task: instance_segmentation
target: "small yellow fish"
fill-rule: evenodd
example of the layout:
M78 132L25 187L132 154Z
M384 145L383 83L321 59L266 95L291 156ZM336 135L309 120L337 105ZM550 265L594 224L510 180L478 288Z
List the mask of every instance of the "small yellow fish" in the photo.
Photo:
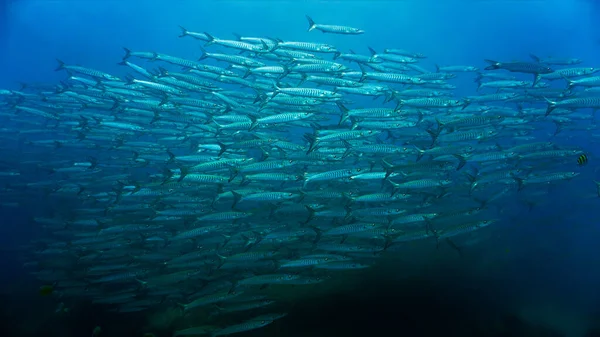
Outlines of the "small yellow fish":
M588 158L586 154L581 154L577 159L577 163L579 166L583 166L587 164L588 160Z

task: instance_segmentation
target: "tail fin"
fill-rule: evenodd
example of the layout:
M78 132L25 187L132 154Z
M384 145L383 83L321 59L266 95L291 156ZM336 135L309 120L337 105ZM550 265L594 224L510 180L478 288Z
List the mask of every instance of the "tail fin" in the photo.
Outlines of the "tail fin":
M316 25L314 21L310 16L306 15L306 18L308 21L309 26L308 31L309 32L315 29L316 27Z
M208 56L208 55L204 49L205 48L200 47L201 53L203 54L199 57L198 61L206 59Z
M59 71L63 69L65 69L65 63L59 59L56 59L58 63L58 65L56 69L55 70L55 71Z
M418 153L417 152L417 157L416 161L418 162L423 156L425 154L425 150L422 149L418 147L414 144L413 143L413 147L416 149Z
M359 67L361 71L361 76L359 80L360 83L364 82L367 78L368 74L366 68L361 64L359 64Z
M488 70L492 70L499 69L500 67L500 62L495 61L487 59L483 60L491 65L483 69Z
M463 110L468 106L470 105L471 101L469 99L465 98L463 98L463 103L461 111L462 110Z
M187 36L189 32L187 29L182 26L179 26L179 27L181 30L181 35L179 35L180 38L183 37Z
M545 97L544 98L548 104L548 106L546 110L545 116L548 116L555 108L556 110L556 102L551 101Z
M568 85L566 91L570 91L576 84L574 81L568 78L562 74L561 73L561 77L566 81Z
M318 139L315 135L307 133L304 136L304 137L309 143L309 147L306 153L307 155L314 151L315 150L317 145L318 145Z
M123 47L123 48L125 52L125 54L122 59L124 61L128 59L131 55L131 50L125 47Z
M211 45L215 43L215 37L210 34L206 32L204 32L204 33L208 39L208 40L204 46L208 46Z
M338 106L342 113L340 120L338 124L339 125L343 124L349 117L349 113L348 115L349 109L344 106L341 102L336 102L337 106Z

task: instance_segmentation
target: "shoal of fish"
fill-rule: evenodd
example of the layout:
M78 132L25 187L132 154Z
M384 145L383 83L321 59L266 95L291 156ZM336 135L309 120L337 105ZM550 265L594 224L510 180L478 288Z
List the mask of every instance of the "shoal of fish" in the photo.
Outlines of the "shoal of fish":
M58 84L28 84L19 90L0 90L3 141L19 139L18 149L4 147L0 177L6 184L2 192L2 207L29 206L34 195L57 201L53 214L36 217L40 235L25 249L31 274L54 287L51 294L64 300L85 298L119 312L140 312L163 306L179 306L185 315L201 309L212 309L216 315L247 312L247 318L235 324L215 327L206 322L174 335L225 335L262 328L287 315L265 287L309 287L338 277L347 271L367 268L411 241L431 242L432 248L445 243L458 250L500 225L502 202L519 194L533 201L541 199L548 190L536 188L569 180L580 174L578 166L589 162L583 150L568 143L573 132L594 130L593 110L600 108L600 68L582 67L579 59L539 58L518 62L487 61L485 70L469 65L438 66L432 71L419 64L426 55L396 48L360 54L323 43L244 36L227 39L181 28L181 37L202 41L202 55L199 60L151 51L124 51L122 76L59 61L57 69L68 76ZM309 31L350 35L363 34L362 29L316 23L308 16ZM477 91L471 96L455 97L453 79L473 76Z

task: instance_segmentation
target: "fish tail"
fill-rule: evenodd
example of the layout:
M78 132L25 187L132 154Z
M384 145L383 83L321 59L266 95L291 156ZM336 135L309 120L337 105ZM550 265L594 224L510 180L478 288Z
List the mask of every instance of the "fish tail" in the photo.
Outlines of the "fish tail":
M226 152L228 148L227 149L227 145L225 145L225 144L221 142L217 142L217 143L220 147L220 152L219 150L218 156L220 156L225 152Z
M546 110L545 116L548 116L556 107L557 103L552 101L551 101L545 97L543 97L546 101L548 104L548 106Z
M321 240L323 231L317 227L315 226L309 226L314 232L315 230L316 235L315 240L314 239L313 244L316 244Z
M307 154L309 154L315 150L318 143L318 140L315 135L310 134L306 133L304 137L309 143L309 149L307 150Z
M131 50L125 47L123 47L123 48L125 52L125 54L122 59L124 61L128 59L131 55Z
M184 313L186 310L186 304L181 303L177 302L179 303L176 303L178 307L180 307Z
M179 26L179 27L181 30L181 35L179 35L180 38L183 37L187 36L189 32L187 29L182 26Z
M425 150L422 149L417 146L418 145L412 144L413 146L417 151L417 153L418 151L416 160L417 162L422 158L425 153Z
M442 130L441 129L435 130L427 129L426 132L431 136L432 140L432 144L436 144L435 143Z
M457 245L449 238L446 238L446 241L450 247L457 251L457 252L462 259L463 256L462 249Z
M301 78L297 86L298 87L300 86L307 80L308 76L306 73L302 73L301 76Z
M477 179L476 176L465 172L464 174L466 175L468 180L469 180L470 184L469 192L470 196L471 194L477 185L478 184L476 180Z
M201 55L198 60L199 61L206 59L208 56L207 52L206 52L202 46L198 47L200 48L202 54Z
M461 111L462 110L463 110L469 106L471 102L469 99L465 98L463 98L463 103Z
M59 71L65 69L65 64L62 60L58 59L55 60L58 62L58 65L56 69L55 70L55 71Z
M364 82L367 78L367 72L365 67L361 64L359 64L359 65L361 72L361 76L359 80L359 82Z
M303 224L307 224L314 219L314 218L316 211L315 209L310 206L307 205L303 206L307 209L308 213L309 213L307 218L304 222ZM311 228L318 234L320 233L312 227Z
M240 200L241 200L243 196L240 193L233 191L230 192L233 194L234 199L232 204L231 209L235 209L235 207Z
M352 145L348 142L344 140L342 140L343 144L345 148L345 152L343 153L342 158L345 158L352 153Z
M342 112L341 117L340 115L340 120L338 124L339 125L343 124L346 120L347 121L350 116L349 115L349 110L341 103L337 102L338 106Z
M566 91L568 91L572 90L575 85L575 82L572 80L568 78L562 74L561 73L562 78L567 82L567 86Z
M483 69L488 70L492 70L499 69L500 67L500 63L496 61L487 59L483 60L491 65Z
M541 79L541 74L535 74L534 77L534 82L533 86L535 86L542 78Z
M387 179L393 171L394 165L385 160L385 158L384 158L381 160L381 164L383 168L386 172L384 179Z
M464 157L458 154L453 154L453 156L459 160L458 167L457 165L456 171L458 171L466 165L466 161Z
M513 179L517 182L518 186L518 191L520 191L524 188L525 182L523 179L515 176L513 176Z
M204 47L209 46L215 43L215 37L210 34L206 32L204 32L204 33L208 39L209 40L205 43Z
M316 28L316 25L314 21L310 16L306 15L305 15L308 22L309 27L308 29L308 33Z
M394 90L386 90L384 93L385 97L384 99L384 103L387 103L393 100L393 99L397 99L396 94ZM374 101L375 100L379 97L374 97Z
M188 168L184 166L180 166L180 176L178 180L178 182L180 182L189 174L189 170Z
M390 195L392 198L400 189L400 184L392 181L393 180L387 179L386 179L392 186L392 191Z

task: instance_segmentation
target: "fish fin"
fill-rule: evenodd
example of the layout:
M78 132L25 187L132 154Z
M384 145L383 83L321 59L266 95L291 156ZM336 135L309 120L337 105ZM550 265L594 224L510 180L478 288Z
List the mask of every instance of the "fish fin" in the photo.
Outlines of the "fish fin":
M535 73L537 74L533 74L533 79L532 88L536 86L536 85L539 81L542 78L538 75L540 74Z
M551 101L545 97L543 97L546 101L548 104L548 106L546 110L545 116L548 116L556 107L556 102Z
M121 47L124 49L125 53L125 54L122 59L123 61L128 59L131 55L131 50L125 47Z
M65 69L65 64L62 60L58 59L55 60L58 62L58 65L56 69L55 70L55 71L59 71L63 69Z
M181 35L179 35L180 38L183 37L187 36L189 32L187 29L180 25L179 26L180 30L181 28Z
M314 21L310 16L306 15L305 15L309 25L309 27L307 31L309 32L315 29L316 27L316 25Z
M487 66L489 67L483 68L486 70L490 70L499 69L501 64L499 64L501 63L493 60L485 59L483 60L491 65Z
M464 157L458 154L453 154L453 156L459 160L458 167L457 165L456 171L458 171L466 165L466 161Z
M206 59L208 56L207 52L205 50L202 46L198 47L200 48L202 54L201 55L198 59L198 61L200 61Z
M539 57L535 55L530 53L529 55L534 61L539 63L540 62L540 58Z
M208 40L205 44L204 47L209 46L215 43L215 37L210 34L206 32L203 33L207 36Z
M446 238L446 241L450 247L457 251L457 252L461 258L463 257L462 250L459 246L454 243L450 238Z

